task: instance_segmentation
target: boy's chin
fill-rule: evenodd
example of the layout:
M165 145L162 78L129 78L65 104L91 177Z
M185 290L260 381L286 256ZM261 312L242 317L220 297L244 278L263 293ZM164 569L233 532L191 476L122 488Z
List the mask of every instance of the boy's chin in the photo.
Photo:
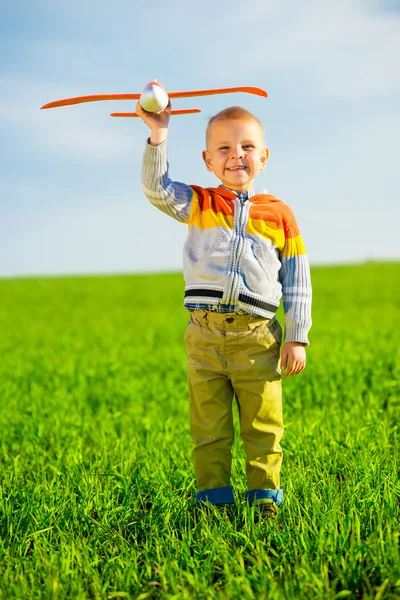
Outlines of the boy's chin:
M252 188L252 182L247 181L242 183L241 182L225 180L220 179L221 184L226 187L235 191L240 192L246 191Z

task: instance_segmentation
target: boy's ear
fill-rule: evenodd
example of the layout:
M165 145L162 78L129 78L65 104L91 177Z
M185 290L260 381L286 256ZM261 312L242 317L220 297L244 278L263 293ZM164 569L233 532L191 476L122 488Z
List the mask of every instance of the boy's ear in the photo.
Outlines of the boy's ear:
M267 163L270 153L269 149L267 148L265 148L263 153L261 157L261 169L262 171L265 167Z
M202 157L205 163L206 167L208 171L213 172L212 164L211 162L211 158L207 150L204 150L202 153Z

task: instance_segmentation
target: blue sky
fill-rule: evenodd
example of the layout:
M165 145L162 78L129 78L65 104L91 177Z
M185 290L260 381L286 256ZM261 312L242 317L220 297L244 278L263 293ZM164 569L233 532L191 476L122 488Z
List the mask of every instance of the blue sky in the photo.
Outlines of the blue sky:
M192 5L184 0L143 2L88 0L50 1L2 0L0 14L0 276L87 273L108 273L179 270L187 227L173 221L148 204L140 185L141 158L148 129L137 119L111 119L109 112L135 109L132 102L105 102L41 111L40 106L52 100L83 94L140 92L146 83L155 77L170 91L251 84L268 90L268 100L243 94L176 100L173 107L200 107L201 114L171 118L169 146L170 175L174 179L205 186L219 183L203 166L201 156L207 119L226 106L240 104L262 119L271 156L267 169L256 181L295 210L312 264L324 264L400 258L399 223L400 53L400 1L254 0L249 4L233 0L206 0Z

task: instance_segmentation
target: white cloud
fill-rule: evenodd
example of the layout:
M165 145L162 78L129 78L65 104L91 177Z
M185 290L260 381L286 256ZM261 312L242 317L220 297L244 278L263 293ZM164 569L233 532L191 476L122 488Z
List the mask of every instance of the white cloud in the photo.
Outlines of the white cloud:
M0 251L0 277L7 277L19 274L29 275L67 273L85 273L132 272L154 270L162 268L179 269L186 229L183 225L171 220L171 228L165 227L166 217L151 206L142 193L136 195L125 191L125 195L120 194L117 206L110 197L100 197L97 206L88 206L86 197L78 198L73 209L67 210L68 194L61 188L54 187L47 192L54 193L53 205L47 212L35 211L35 203L40 204L40 194L44 192L39 187L24 185L17 192L30 196L30 208L24 212L6 216L7 231L2 231ZM151 252L149 231L145 224L151 223L157 232L157 246L168 249L167 256L161 260L160 252Z
M340 97L359 97L400 91L400 70L397 65L400 54L400 13L385 12L379 3L350 0L338 0L334 2L326 2L319 0L303 0L299 2L259 0L248 5L240 4L241 9L230 11L223 21L215 21L211 28L211 35L215 35L215 42L206 49L209 58L221 56L224 73L238 74L238 62L245 65L244 75L268 80L276 73L288 80L288 85L299 95L314 93ZM200 35L210 33L210 23L201 26Z
M10 143L29 145L32 150L77 159L110 159L125 158L135 150L142 147L142 138L135 134L135 128L131 126L133 119L112 119L109 115L115 108L109 101L88 105L87 104L40 111L40 107L47 102L65 97L66 89L74 90L74 85L38 82L30 79L1 79L0 84L6 92L6 100L0 103L0 122L7 133L7 126L11 126ZM84 95L87 91L78 91L75 95ZM134 110L134 105L130 104L128 110Z

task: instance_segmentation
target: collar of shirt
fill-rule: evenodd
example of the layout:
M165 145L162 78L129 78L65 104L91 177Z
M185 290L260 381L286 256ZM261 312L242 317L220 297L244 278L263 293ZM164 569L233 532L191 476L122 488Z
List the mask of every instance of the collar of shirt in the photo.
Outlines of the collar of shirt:
M227 190L236 195L239 199L243 201L247 201L248 199L248 191L240 192L231 189L223 185L221 185L221 187Z
M241 200L246 200L251 198L254 196L263 194L265 195L269 194L268 190L266 189L254 189L247 190L243 192L239 192L235 190L233 190L227 187L222 184L221 183L219 187L221 187L229 191L237 196L237 197L243 199ZM241 194L245 194L245 196L241 196Z

